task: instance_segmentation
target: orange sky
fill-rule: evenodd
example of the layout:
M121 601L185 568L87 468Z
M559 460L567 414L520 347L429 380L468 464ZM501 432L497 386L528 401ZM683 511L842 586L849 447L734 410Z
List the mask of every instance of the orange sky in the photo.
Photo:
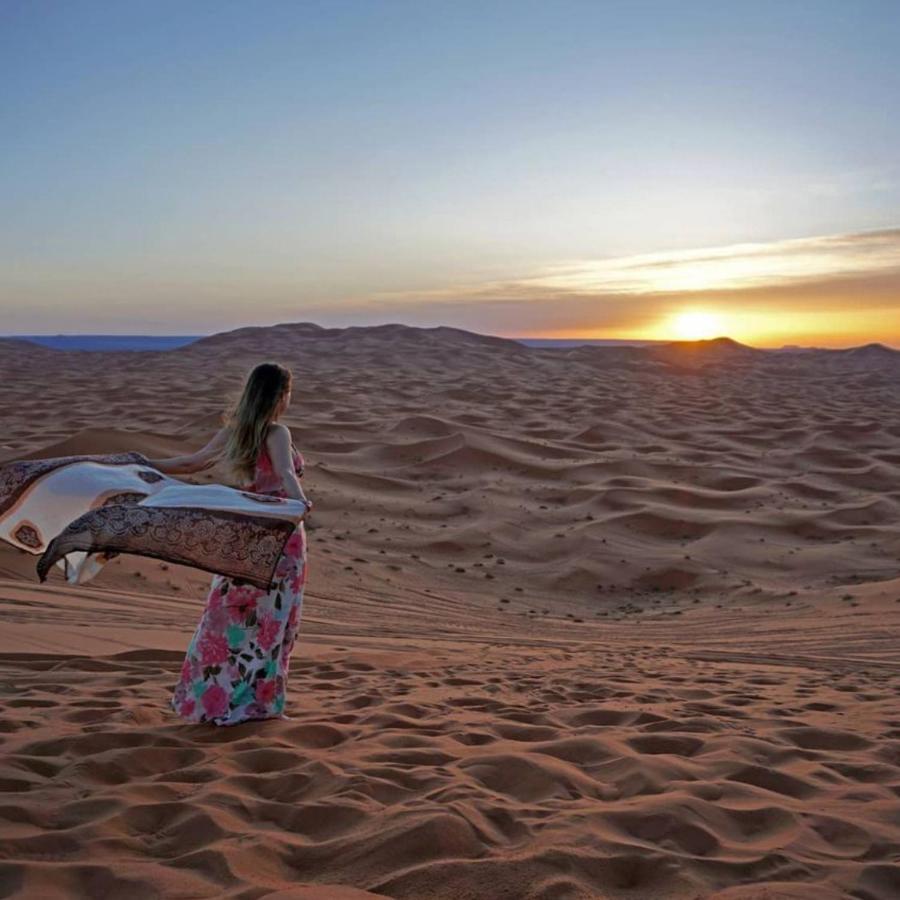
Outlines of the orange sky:
M32 273L25 261L16 269L18 303L3 316L5 333L40 333L33 321L54 321L54 333L125 334L202 334L243 326L307 320L327 327L394 323L427 326L445 325L509 337L604 338L666 340L726 336L757 347L802 346L842 347L877 342L900 348L900 228L590 259L558 260L526 268L516 263L460 278L419 275L410 288L408 277L366 272L339 284L298 283L288 272L237 264L220 279L201 278L186 268L119 273L80 282L77 271L50 280L39 259ZM64 291L72 306L70 321L61 312L58 291ZM378 290L378 285L396 281L401 289ZM32 327L15 327L20 312Z
M380 294L377 302L395 313L398 322L427 310L431 316L492 333L519 337L608 338L664 340L726 336L756 346L780 346L791 343L835 347L874 342L900 347L900 229L886 230L603 259L566 261L516 278L472 284L459 284L428 291Z

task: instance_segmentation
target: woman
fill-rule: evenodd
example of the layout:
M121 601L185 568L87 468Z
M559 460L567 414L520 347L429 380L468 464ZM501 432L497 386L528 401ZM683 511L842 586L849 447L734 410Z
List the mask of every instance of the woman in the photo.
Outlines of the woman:
M290 656L300 620L307 559L305 529L301 521L290 537L276 568L276 584L269 591L220 575L214 575L199 626L190 642L171 706L186 720L224 725L283 716ZM300 485L304 462L301 454L293 446L289 429L278 421L291 401L291 371L274 363L257 364L247 378L243 391L227 422L206 446L192 455L149 461L165 474L195 473L213 465L223 456L246 490L301 500L311 505Z

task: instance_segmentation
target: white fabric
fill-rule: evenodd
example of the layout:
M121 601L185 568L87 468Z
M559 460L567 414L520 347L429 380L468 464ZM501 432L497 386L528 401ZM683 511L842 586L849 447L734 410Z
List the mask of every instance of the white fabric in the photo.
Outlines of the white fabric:
M167 485L181 483L167 476L151 484L137 476L139 470L147 471L146 465L111 465L95 462L76 462L64 466L42 476L32 484L26 495L0 518L0 538L27 552L39 554L54 537L73 520L90 509L102 505L106 498L115 494L128 492L152 494L161 490ZM24 522L37 527L43 540L41 547L32 547L19 540L14 534Z
M224 512L246 517L248 528L246 541L250 541L252 522L261 518L289 522L295 527L308 512L308 505L302 501L255 493L219 484L190 484L163 474L148 464L139 453L86 459L82 458L22 461L0 468L0 509L8 507L0 516L0 539L32 554L44 554L51 542L84 515L111 505ZM118 550L107 553L72 550L57 561L71 584L81 584L95 577L105 564ZM139 501L133 495L143 495Z

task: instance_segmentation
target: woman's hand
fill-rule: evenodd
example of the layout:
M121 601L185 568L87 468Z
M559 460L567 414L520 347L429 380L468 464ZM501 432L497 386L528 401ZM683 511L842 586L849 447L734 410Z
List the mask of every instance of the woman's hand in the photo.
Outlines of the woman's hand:
M223 452L227 438L227 428L223 427L202 449L192 454L160 459L148 459L148 463L162 473L170 475L181 474L192 474L209 469L215 465Z
M192 455L186 455L184 456L174 457L162 459L148 459L149 465L166 475L186 474L191 474L209 467L214 464L214 461L207 463L199 461Z

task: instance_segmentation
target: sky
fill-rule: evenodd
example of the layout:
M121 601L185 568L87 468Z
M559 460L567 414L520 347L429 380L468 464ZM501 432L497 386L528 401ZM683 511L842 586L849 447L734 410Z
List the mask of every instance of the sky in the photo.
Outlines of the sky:
M252 324L310 321L326 326L379 324L448 325L504 336L663 339L727 336L758 346L847 346L876 340L900 348L900 3L893 0L533 2L400 0L309 2L2 0L0 18L0 333L204 334Z

